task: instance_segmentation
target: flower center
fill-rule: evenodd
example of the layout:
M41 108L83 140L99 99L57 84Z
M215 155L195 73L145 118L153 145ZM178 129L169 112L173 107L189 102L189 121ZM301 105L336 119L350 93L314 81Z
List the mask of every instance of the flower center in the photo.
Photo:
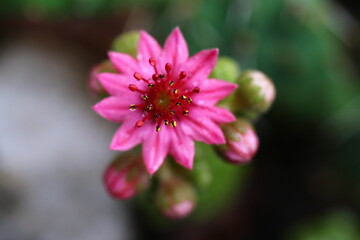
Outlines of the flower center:
M190 76L184 71L180 71L177 76L171 73L173 69L171 63L166 63L164 68L165 72L161 73L158 72L156 66L156 60L153 58L149 58L149 64L154 68L154 73L150 79L143 78L141 74L137 72L134 73L134 78L138 81L142 81L143 84L147 84L147 88L145 90L141 90L134 84L130 84L129 88L131 91L140 93L143 102L137 105L133 104L129 106L131 112L137 110L143 111L143 118L135 123L136 128L144 125L144 122L152 119L156 124L156 131L160 132L162 123L166 126L176 127L178 120L189 115L189 109L191 108L192 98L191 98L193 94L199 93L200 89L197 87L190 89L185 86L185 81Z

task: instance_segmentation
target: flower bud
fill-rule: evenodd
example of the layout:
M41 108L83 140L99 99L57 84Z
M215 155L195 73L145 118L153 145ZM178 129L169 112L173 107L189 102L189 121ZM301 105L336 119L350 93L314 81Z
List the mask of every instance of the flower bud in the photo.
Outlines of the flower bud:
M90 91L94 96L98 96L103 97L107 96L108 94L102 86L98 79L97 78L97 74L101 73L102 72L116 72L112 65L110 61L106 60L99 64L95 65L92 69L89 75L88 87Z
M249 117L253 117L260 113L262 113L269 109L271 105L275 98L276 93L275 88L272 82L266 75L259 71L253 70L247 70L238 77L237 81L238 85L239 85L235 93L233 105L234 111L241 114L246 115Z
M227 161L234 164L241 164L249 162L253 157L257 151L259 143L258 137L253 129L252 125L247 120L243 119L238 119L237 121L226 124L225 123L222 127L226 140L226 144L217 146L216 151Z
M136 57L137 53L137 48L139 37L140 36L139 31L129 31L131 32L127 32L123 33L116 37L112 44L112 50L114 51L123 53L128 54L134 57Z
M236 61L229 57L219 57L218 61L209 78L213 78L225 80L230 82L235 83L237 77L239 76L240 72L240 67L237 63Z
M119 199L127 199L132 197L143 190L149 186L150 182L150 176L147 172L140 155L135 155L132 153L126 153L116 158L108 167L105 171L104 176L104 183L107 190L112 197Z
M189 215L192 211L195 205L196 199L196 193L193 187L187 182L175 176L172 176L166 180L162 180L156 193L155 199L155 203L160 212L167 218L176 219L183 218Z

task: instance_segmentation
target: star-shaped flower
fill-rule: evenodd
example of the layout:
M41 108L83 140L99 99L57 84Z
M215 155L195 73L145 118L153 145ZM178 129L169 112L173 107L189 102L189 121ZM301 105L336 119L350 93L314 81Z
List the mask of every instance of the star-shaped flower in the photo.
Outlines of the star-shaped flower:
M108 120L123 123L116 132L111 142L110 150L126 151L141 143L144 162L149 173L152 174L158 170L168 153L180 164L185 167L191 169L193 165L194 153L194 140L204 142L208 144L225 144L224 136L219 126L221 124L234 121L235 117L227 110L215 106L217 102L227 96L235 89L237 85L225 81L207 78L217 62L218 49L204 50L189 58L188 48L179 28L176 28L166 40L163 49L154 38L144 31L140 32L137 57L136 59L126 54L115 52L110 52L109 57L114 67L119 73L102 73L98 75L99 81L110 96L104 99L93 107L96 112Z

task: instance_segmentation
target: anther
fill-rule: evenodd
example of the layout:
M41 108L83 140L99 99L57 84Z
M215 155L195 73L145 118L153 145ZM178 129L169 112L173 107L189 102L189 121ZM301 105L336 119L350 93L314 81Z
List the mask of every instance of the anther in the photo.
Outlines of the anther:
M154 87L154 84L148 84L149 89L150 88Z
M182 79L186 78L187 75L185 71L181 71L179 75L179 78Z
M160 132L161 129L159 125L156 126L156 131L159 132Z
M135 72L133 76L134 76L134 78L138 80L142 80L143 79L141 74L137 72Z
M179 93L178 92L178 89L174 89L173 92L175 94Z
M181 106L181 102L176 102L177 107L178 106Z
M183 94L180 98L183 100L185 100L187 97L184 95Z
M166 63L165 68L166 72L170 72L172 69L172 65L170 63Z
M155 114L154 117L156 119L160 117L160 115L159 114Z
M156 60L153 58L149 58L149 64L154 67L156 66Z
M142 99L144 100L148 100L149 99L147 95L142 95Z
M145 123L141 120L140 120L135 123L135 127L139 127L138 128L143 126L144 124Z
M193 90L193 92L198 93L200 92L200 88L199 87L195 87Z
M137 91L137 86L133 84L129 84L129 86L128 86L131 91Z
M173 115L175 115L175 111L174 110L170 110L170 114Z
M153 108L154 107L150 104L145 108L149 111L151 111Z
M164 120L164 124L167 126L169 123L169 121L168 120Z
M131 111L135 111L136 109L136 105L135 104L131 104L129 107Z
M187 99L188 103L192 103L193 99L192 101L192 98L189 98Z
M176 121L172 121L171 124L172 127L176 127L177 125Z
M164 74L160 74L158 75L160 79L166 78L165 77L165 75Z
M154 74L153 73L152 78L154 81L158 80L159 77L158 74Z
M184 110L183 113L183 115L188 115L189 113L189 111L188 110Z
M169 84L169 86L172 86L174 83L174 81L170 81Z

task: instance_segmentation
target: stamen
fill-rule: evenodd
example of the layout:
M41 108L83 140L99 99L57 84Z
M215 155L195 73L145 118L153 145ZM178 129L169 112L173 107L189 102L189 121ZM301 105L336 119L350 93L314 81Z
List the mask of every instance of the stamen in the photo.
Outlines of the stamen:
M174 89L173 92L175 94L179 93L178 92L178 89Z
M147 100L149 99L147 95L142 95L142 99L146 101Z
M165 75L163 74L159 74L159 78L161 79L165 78Z
M137 91L137 86L133 84L129 84L129 89L132 91Z
M177 107L178 106L181 106L181 102L176 102Z
M183 113L183 115L188 115L189 114L189 110L184 110Z
M184 79L184 77L185 79L187 75L185 71L181 71L179 75L180 80Z
M177 125L176 121L172 121L171 124L172 127L176 127Z
M172 65L170 63L166 63L165 66L166 73L167 71L169 73L172 69Z
M133 76L134 76L134 78L138 80L142 80L143 78L141 74L137 72L135 72Z
M159 114L155 114L154 117L156 119L160 117L160 115Z
M156 126L156 131L159 132L160 132L161 129L159 125Z
M183 100L185 100L187 97L184 95L183 94L180 98Z
M158 74L154 74L153 73L152 78L154 81L158 80L159 77Z
M192 98L189 98L187 99L188 103L192 103L193 99L192 101Z
M174 81L170 81L169 84L169 86L172 86L174 83Z
M195 87L193 90L193 92L198 93L200 92L200 88L199 87Z
M149 89L150 88L154 87L154 84L148 84Z
M153 58L149 58L149 64L153 67L157 66L156 65L156 60Z
M149 111L151 111L153 108L152 104L150 104L145 108Z
M135 127L139 127L138 128L143 126L144 124L145 123L141 120L140 120L135 123Z
M167 126L169 123L169 121L168 120L164 120L164 124Z
M174 110L170 110L170 114L173 115L175 115L175 111Z
M129 106L130 110L131 111L135 111L136 109L136 105L134 104L132 104Z

